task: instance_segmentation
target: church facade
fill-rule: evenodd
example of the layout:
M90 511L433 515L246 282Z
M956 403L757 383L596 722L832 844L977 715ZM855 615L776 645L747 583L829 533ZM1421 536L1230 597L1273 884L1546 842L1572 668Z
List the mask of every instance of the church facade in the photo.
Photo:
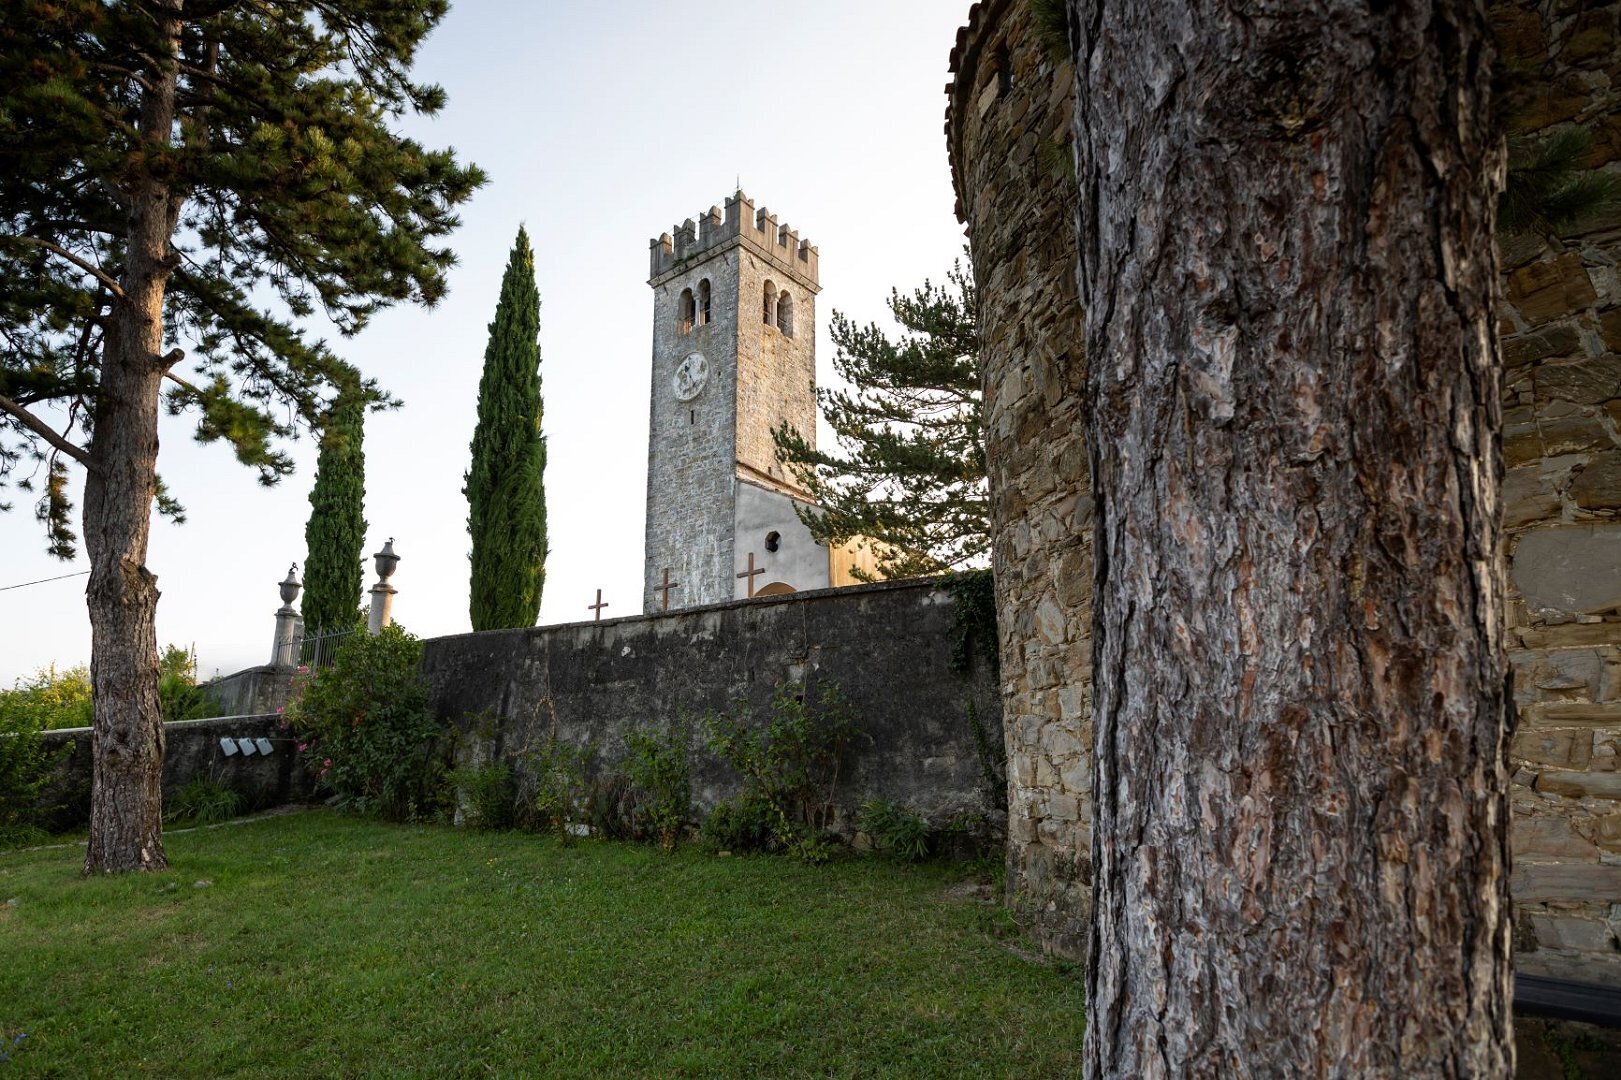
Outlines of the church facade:
M739 191L718 206L651 241L649 284L654 293L651 395L643 609L652 612L851 583L856 553L817 544L795 510L812 504L777 457L770 431L784 422L813 440L816 427L815 374L815 299L819 291L818 249Z

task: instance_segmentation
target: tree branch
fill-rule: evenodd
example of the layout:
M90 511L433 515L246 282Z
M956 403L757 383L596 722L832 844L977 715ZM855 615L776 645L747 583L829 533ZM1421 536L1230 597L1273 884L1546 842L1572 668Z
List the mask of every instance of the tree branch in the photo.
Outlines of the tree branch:
M95 468L87 452L57 433L40 419L4 395L0 395L0 411L15 417L19 422L49 443L58 450L72 458L88 469Z
M37 246L63 258L94 277L119 299L125 299L125 294L118 282L94 265L58 245L35 237L21 236L3 236L0 240Z

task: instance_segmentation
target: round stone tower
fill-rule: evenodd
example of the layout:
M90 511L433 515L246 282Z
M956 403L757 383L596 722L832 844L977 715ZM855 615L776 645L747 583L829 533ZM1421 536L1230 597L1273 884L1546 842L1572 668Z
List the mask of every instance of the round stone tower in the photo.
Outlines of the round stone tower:
M1070 62L1033 24L1026 0L986 0L973 6L951 54L946 131L959 217L966 224L978 296L1004 706L1009 804L1007 897L1028 929L1050 951L1082 959L1086 948L1091 886L1091 507L1088 454L1083 433L1082 314L1077 295L1071 126L1074 78Z

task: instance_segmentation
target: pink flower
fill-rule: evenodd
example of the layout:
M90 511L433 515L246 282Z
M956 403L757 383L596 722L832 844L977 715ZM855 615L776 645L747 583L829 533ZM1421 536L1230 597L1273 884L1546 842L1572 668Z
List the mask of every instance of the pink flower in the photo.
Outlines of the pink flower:
M285 706L281 706L276 709L276 712L278 715L283 713L285 709Z
M302 742L297 744L297 750L301 753L307 751L308 747L308 743Z
M326 758L323 763L323 769L329 769L332 765L332 759Z

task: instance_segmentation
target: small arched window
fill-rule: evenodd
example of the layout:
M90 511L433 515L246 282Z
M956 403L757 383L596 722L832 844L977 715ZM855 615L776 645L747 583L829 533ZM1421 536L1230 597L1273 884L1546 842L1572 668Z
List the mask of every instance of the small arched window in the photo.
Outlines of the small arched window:
M764 283L763 298L763 323L768 326L774 325L776 321L777 290L774 282L768 280Z
M711 319L711 285L709 279L703 279L699 284L697 299L697 325L708 325Z
M694 324L695 310L695 300L691 288L683 290L680 298L678 327L680 332L684 334L690 332Z
M790 294L784 289L780 294L777 300L776 311L776 324L778 328L784 335L792 337L794 332L793 321L793 302Z

